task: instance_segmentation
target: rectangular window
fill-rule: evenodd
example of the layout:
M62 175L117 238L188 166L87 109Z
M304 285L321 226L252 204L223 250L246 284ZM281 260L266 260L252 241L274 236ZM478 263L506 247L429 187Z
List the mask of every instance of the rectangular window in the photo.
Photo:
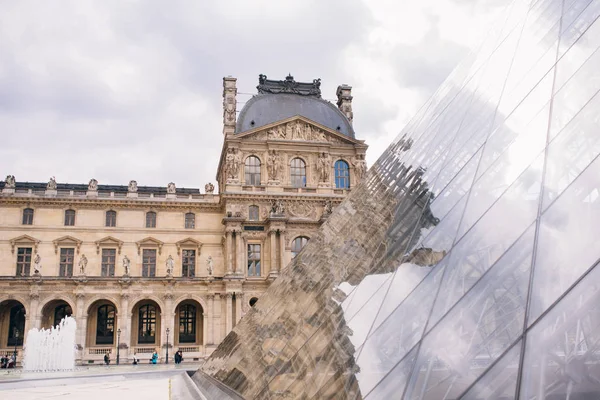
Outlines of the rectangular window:
M182 277L195 277L195 272L196 250L182 250Z
M27 208L23 210L23 214L22 223L24 225L32 225L33 221L34 210L30 208Z
M146 215L146 228L155 228L156 226L156 213L154 212L147 212Z
M65 218L64 225L67 226L74 226L75 224L75 210L66 210L65 213Z
M185 216L185 228L188 229L194 229L195 227L195 214L193 213L186 213Z
M74 253L75 248L60 248L60 259L59 276L64 277L72 277L73 273Z
M107 211L106 213L106 217L105 226L108 227L116 227L116 212L114 211Z
M260 266L261 268L261 244L248 244L248 276L261 276Z
M18 248L17 257L17 267L16 276L29 276L30 272L32 253L32 248Z
M156 249L143 249L143 254L142 277L156 277Z
M116 249L102 249L102 257L101 272L101 276L106 277L113 277L115 273L116 253Z

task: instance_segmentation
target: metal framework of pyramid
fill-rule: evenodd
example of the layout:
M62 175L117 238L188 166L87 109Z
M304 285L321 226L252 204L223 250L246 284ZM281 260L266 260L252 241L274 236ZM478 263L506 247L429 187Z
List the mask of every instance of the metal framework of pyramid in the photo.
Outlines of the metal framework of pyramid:
M481 45L457 68L373 166L366 179L346 199L203 366L202 373L210 375L247 398L268 399L514 399L600 399L600 59L600 0L523 0L512 3Z

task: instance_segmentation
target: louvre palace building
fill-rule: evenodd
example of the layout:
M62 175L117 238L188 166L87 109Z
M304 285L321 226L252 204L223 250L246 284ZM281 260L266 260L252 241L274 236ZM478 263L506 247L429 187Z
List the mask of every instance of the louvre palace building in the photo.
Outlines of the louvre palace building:
M337 206L366 173L365 142L357 139L353 127L351 86L342 85L337 88L337 106L321 98L320 79L307 83L296 82L291 75L278 82L260 74L258 91L238 113L236 78L223 78L223 146L216 172L218 191L211 182L200 188L178 188L174 181L163 187L144 186L132 180L121 185L92 180L81 184L64 184L52 176L49 182L23 182L6 170L6 181L0 183L0 354L19 352L18 362L30 328L50 328L71 314L77 321L77 363L86 364L100 363L107 351L114 361L118 353L121 363L131 362L134 352L143 362L157 349L163 363L167 352L182 350L186 361L192 362L210 354L277 277L280 270L290 262Z

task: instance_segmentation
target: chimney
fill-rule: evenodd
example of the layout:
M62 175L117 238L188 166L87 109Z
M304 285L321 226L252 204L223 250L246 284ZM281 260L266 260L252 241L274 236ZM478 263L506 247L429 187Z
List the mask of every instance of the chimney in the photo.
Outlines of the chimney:
M223 132L224 136L233 135L235 131L236 119L236 98L237 92L236 83L237 79L230 76L223 78Z
M338 86L336 93L338 99L337 102L338 107L345 116L346 116L352 126L353 118L352 106L352 102L353 96L352 98L351 91L352 87L343 83L342 85Z

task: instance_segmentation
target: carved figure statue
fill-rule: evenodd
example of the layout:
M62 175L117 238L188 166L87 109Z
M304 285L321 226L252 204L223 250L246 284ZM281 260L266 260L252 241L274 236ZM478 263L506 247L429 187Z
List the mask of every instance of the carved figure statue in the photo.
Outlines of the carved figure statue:
M331 200L326 200L324 206L324 208L323 215L326 216L331 214L333 209L333 205Z
M213 184L210 182L205 185L205 192L208 194L213 194L215 188Z
M207 270L209 275L213 275L214 266L214 262L213 261L212 256L209 255L206 262L207 266Z
M358 179L358 180L362 180L366 173L367 169L366 161L364 159L364 155L357 155L357 157L353 158L352 162L355 168L355 172Z
M174 260L171 255L169 255L166 261L166 272L168 277L172 276L174 271Z
M167 187L167 193L170 194L175 194L176 192L176 187L175 183L171 182L170 182Z
M304 136L303 128L300 122L301 121L296 121L296 123L294 126L293 132L292 139L297 140L304 140Z
M128 188L128 192L132 193L136 193L138 189L137 185L137 181L133 180L130 180Z
M310 124L305 124L304 139L307 140L313 140L313 133L312 128Z
M271 214L280 215L286 214L285 213L285 207L283 201L280 199L273 199L271 203Z
M232 122L235 120L236 108L236 102L234 97L231 97L227 96L224 100L224 109L225 107L224 114L225 122Z
M266 80L267 80L267 76L263 74L260 74L259 77L259 84L265 84Z
M129 276L130 274L130 268L131 262L129 258L128 258L126 254L123 258L123 264L124 272L124 276Z
M286 139L286 130L284 125L280 125L278 126L277 127L277 138L282 139Z
M41 258L39 254L36 254L36 256L34 260L34 274L36 275L40 275L41 273L42 266L41 263Z
M271 150L269 154L267 161L267 167L269 178L269 180L274 181L278 181L282 165L281 157L275 150Z
M98 188L98 182L96 179L92 178L89 182L88 187L88 191L96 191Z
M85 270L87 266L88 260L84 253L82 255L78 264L78 265L80 268L80 274L85 274Z
M230 148L226 157L225 165L226 175L228 179L238 179L239 175L239 169L241 162L241 158L236 149L234 148Z
M52 177L51 177L47 185L47 190L56 190L57 188L57 184L54 176Z
M5 188L15 188L16 184L15 178L14 175L7 175L5 181Z
M330 155L324 152L319 156L318 162L318 166L317 166L319 174L320 182L329 182L330 176Z

